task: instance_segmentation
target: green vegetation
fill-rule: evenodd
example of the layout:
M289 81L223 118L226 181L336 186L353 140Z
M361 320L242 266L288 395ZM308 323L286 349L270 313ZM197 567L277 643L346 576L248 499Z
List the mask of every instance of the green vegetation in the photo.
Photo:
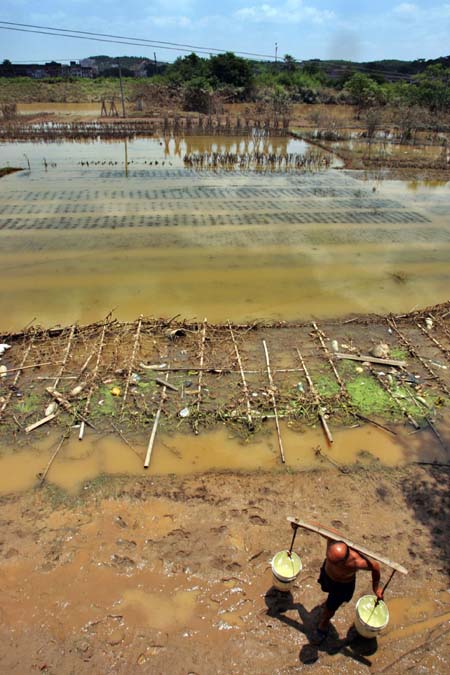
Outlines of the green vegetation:
M428 62L421 60L410 62L387 61L363 64L317 60L299 63L289 53L279 62L259 62L241 58L229 51L206 58L193 54L177 58L173 64L158 64L148 61L145 69L148 77L136 78L132 69L141 60L134 57L121 57L125 96L132 101L140 96L155 100L155 93L164 91L169 99L178 98L186 110L209 112L211 93L219 94L224 101L251 101L271 104L274 111L284 114L292 102L321 103L351 103L357 106L358 111L390 104L401 108L419 106L433 112L447 111L450 105L450 57ZM101 76L94 79L73 78L50 78L35 80L27 77L13 78L0 78L0 103L44 101L61 102L99 101L119 95L117 59L101 56L93 58L101 68Z

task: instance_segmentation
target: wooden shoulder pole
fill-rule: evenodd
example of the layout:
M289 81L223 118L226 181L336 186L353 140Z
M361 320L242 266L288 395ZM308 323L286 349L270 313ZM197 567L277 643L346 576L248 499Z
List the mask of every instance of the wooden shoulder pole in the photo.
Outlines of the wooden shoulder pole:
M315 532L323 537L336 541L341 541L351 548L381 563L402 574L407 575L408 571L402 566L386 558L374 553L368 549L355 543L339 533L328 530L324 527L306 523L304 521L291 517L287 517L288 521L304 529Z

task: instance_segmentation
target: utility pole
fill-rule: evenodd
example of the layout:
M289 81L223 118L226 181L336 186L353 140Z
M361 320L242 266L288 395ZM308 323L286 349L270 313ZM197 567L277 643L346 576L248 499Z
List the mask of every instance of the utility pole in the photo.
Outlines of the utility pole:
M154 73L156 76L157 72L157 61L156 52L154 52Z
M120 59L117 59L118 63L119 72L120 88L121 95L122 109L122 117L125 118L126 116L125 104L124 97L123 87L122 74L121 68Z
M275 42L275 64L277 64L277 58L278 46L277 42Z

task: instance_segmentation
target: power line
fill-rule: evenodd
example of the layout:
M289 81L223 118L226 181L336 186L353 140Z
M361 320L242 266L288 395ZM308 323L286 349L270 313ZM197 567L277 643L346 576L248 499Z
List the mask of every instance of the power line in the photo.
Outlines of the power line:
M69 29L64 29L46 26L0 21L0 28L6 30L14 30L20 32L25 32L43 34L63 37L67 37L122 44L131 44L135 46L148 46L153 48L166 49L177 51L188 51L193 50L208 54L212 52L222 53L228 50L209 47L201 47L187 44L164 41L150 40L125 36L107 34ZM264 54L241 51L236 51L233 53L242 55L273 59L273 55ZM41 29L39 30L28 30L30 29ZM53 31L52 33L46 31Z

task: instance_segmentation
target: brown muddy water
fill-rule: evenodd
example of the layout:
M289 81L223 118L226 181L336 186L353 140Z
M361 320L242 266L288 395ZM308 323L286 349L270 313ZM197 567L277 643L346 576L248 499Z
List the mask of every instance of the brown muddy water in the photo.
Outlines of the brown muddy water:
M18 113L24 115L38 113L54 113L60 116L68 115L73 116L73 115L90 116L96 115L100 116L101 112L101 102L64 103L36 102L38 103L21 103L17 104L17 109Z
M0 330L19 329L33 320L44 325L97 321L115 307L116 317L129 321L140 314L241 321L259 318L290 319L346 315L351 312L398 312L447 300L450 277L450 184L364 180L364 174L339 170L336 166L320 172L197 171L183 167L183 154L202 151L245 152L256 148L268 152L305 152L308 144L295 139L269 139L189 137L181 138L141 139L121 142L7 143L0 146L0 164L27 168L0 180Z
M225 470L234 471L255 471L281 468L277 438L274 429L247 442L240 442L223 427L195 436L180 433L158 437L155 443L150 468L144 471L143 464L148 439L134 440L132 449L116 436L88 436L80 443L76 431L60 451L47 476L49 482L71 493L76 493L82 484L101 475L183 475ZM281 425L286 461L285 470L310 470L322 468L338 471L340 466L352 465L397 467L415 461L445 461L445 455L430 432L410 435L405 427L398 427L396 437L372 426L335 430L332 448L327 448L322 432L316 429L310 429L301 434ZM60 433L51 432L39 440L30 440L25 449L11 445L0 446L0 494L26 490L38 484L38 474L43 472L60 440ZM329 459L320 458L314 453L318 446Z

